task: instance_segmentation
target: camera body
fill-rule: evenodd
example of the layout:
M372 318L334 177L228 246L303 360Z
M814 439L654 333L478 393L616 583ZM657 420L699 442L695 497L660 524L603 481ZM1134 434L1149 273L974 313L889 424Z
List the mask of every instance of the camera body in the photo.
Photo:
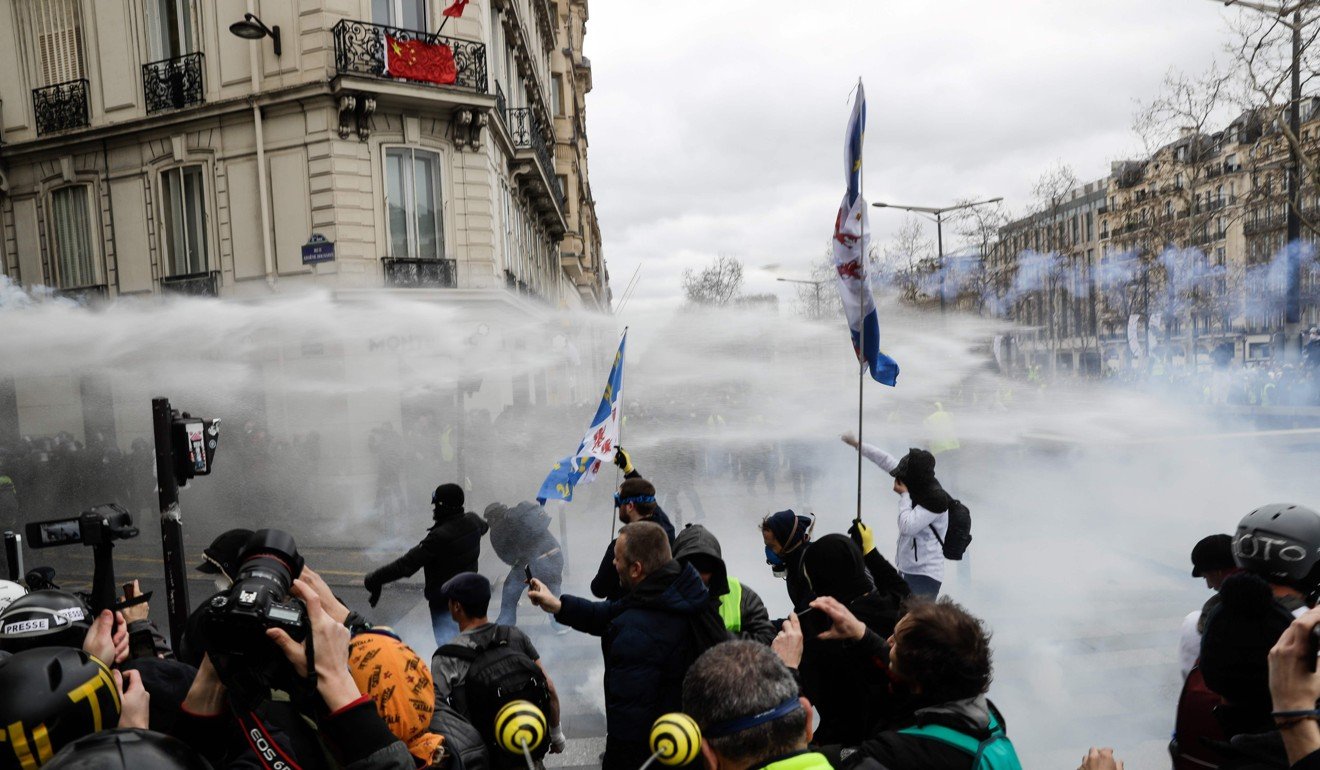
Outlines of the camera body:
M293 580L301 573L304 562L291 535L280 530L258 530L240 553L240 565L232 587L208 600L194 615L196 638L210 657L221 678L237 697L253 705L267 698L271 688L295 692L299 687L298 677L282 653L266 635L266 629L279 628L296 641L305 640L310 628L304 604L289 594Z
M26 532L29 547L40 549L81 543L89 547L100 547L111 544L116 540L134 538L140 533L133 525L132 516L125 508L113 503L105 503L87 510L76 517L27 523Z

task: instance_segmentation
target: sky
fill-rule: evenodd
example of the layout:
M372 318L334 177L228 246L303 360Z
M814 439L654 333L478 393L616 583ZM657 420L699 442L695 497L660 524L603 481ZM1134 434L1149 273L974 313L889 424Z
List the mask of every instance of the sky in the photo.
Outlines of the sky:
M1170 68L1198 74L1224 55L1231 13L1210 0L950 0L934 4L920 0L741 0L649 2L598 0L591 3L585 46L594 74L586 115L591 180L616 304L640 264L638 288L627 308L646 311L680 304L682 270L699 269L723 253L745 263L747 293L775 292L792 304L794 287L775 278L803 278L825 253L844 185L843 138L853 86L862 76L869 102L863 191L869 201L937 207L966 199L1002 196L1014 216L1028 211L1033 181L1062 160L1085 182L1107 175L1110 161L1142 154L1131 124L1138 105L1155 97ZM881 247L902 223L903 215L872 208L873 237ZM946 228L946 253L958 246Z

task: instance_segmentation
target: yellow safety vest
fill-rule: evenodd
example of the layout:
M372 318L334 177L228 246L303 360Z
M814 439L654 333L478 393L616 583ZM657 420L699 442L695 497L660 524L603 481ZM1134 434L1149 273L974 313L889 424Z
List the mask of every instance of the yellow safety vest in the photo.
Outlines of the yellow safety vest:
M741 633L741 602L742 590L740 582L734 578L728 576L727 580L729 591L720 597L719 612L720 617L726 629L734 634Z
M946 451L960 449L960 444L954 431L951 415L937 404L937 410L926 418L925 423L930 439L930 451L936 455Z

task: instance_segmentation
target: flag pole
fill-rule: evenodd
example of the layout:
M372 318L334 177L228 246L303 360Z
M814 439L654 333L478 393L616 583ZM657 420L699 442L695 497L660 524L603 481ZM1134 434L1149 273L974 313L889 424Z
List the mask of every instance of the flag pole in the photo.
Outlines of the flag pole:
M862 518L862 476L863 406L864 386L867 363L865 359L866 346L865 341L866 325L864 315L860 322L859 349L858 399L857 460L857 505L855 522L861 523ZM864 273L868 279L859 282L859 301L858 306L859 312L865 308L865 292L869 283L869 273ZM863 199L864 161L858 167L858 197ZM865 252L866 244L865 231L863 226L859 240L863 253L859 255L865 268L867 256ZM862 143L863 147L859 147L859 159L865 158L863 153L865 130L863 125L862 130ZM858 85L860 88L862 81L859 75Z
M623 442L624 417L623 412L622 386L617 398L619 406L619 431L618 440L616 443L616 452ZM611 542L615 537L618 517L612 509L610 518L611 520ZM621 471L616 462L616 479L615 488L618 489L620 485L619 475ZM621 344L626 338L629 326L625 326L621 338ZM620 371L620 381L622 384L622 371ZM620 364L622 370L623 361L621 359Z

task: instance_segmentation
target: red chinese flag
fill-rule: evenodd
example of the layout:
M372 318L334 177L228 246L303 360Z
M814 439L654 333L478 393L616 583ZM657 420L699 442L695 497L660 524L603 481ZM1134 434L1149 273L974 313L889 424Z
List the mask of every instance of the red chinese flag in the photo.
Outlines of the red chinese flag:
M454 84L457 74L452 48L442 43L429 43L422 40L402 40L386 35L386 45L387 69L391 77L422 81L440 84Z
M454 18L458 18L462 16L466 6L470 0L454 0L453 4L442 11L443 16Z

